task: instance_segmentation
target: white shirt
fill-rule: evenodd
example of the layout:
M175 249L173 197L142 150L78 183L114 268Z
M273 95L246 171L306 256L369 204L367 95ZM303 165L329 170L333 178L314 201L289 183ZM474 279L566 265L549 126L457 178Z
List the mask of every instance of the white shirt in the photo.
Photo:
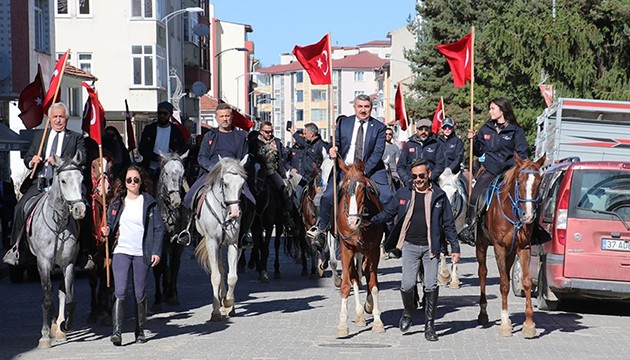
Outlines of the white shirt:
M143 256L143 246L142 248L144 234L143 213L143 205L144 197L140 196L134 200L127 198L124 199L124 206L123 211L120 217L119 228L119 234L118 243L113 252L115 254L119 253L134 256Z
M169 122L169 126L165 128L158 126L157 127L155 142L153 152L159 155L160 151L165 154L169 153L169 147L171 131L171 127ZM152 161L150 164L150 168L155 169L159 168L159 161Z
M356 120L354 124L350 147L345 159L345 165L351 165L354 161L355 156L356 141L358 130L361 124L359 118L355 117ZM368 119L364 120L363 129L363 155L365 155L365 138L367 133L367 129L369 125Z
M46 147L43 158L46 160L51 153L51 150L52 144L57 133L56 131L51 129L48 137ZM61 156L62 149L64 136L65 136L65 131L66 130L58 132L59 136L57 144L57 150L56 148L55 153L57 156Z

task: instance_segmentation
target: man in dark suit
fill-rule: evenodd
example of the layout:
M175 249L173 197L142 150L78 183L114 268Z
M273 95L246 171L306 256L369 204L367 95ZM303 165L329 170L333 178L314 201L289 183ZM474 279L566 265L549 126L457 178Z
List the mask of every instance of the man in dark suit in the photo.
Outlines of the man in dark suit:
M143 158L141 165L148 170L156 187L159 174L160 159L159 154L160 151L165 154L172 152L176 152L181 155L187 151L189 147L181 131L176 125L171 122L174 106L169 102L165 102L158 103L157 121L146 126L143 129L139 146L139 151Z
M16 244L21 240L25 223L25 204L31 198L46 190L52 185L53 169L55 164L54 155L65 158L74 158L78 153L82 166L86 159L86 152L84 140L82 134L67 129L68 109L64 103L55 103L48 109L48 116L50 123L50 129L45 135L42 131L35 135L30 147L25 156L24 162L28 169L34 171L34 177L27 177L21 187L23 196L16 205L11 239L12 245ZM45 136L41 154L37 153L43 136ZM5 262L13 262L12 259L5 258ZM17 265L17 259L11 265Z
M382 157L385 147L385 125L380 121L370 116L372 109L372 103L369 95L361 94L354 99L355 116L341 118L337 123L335 145L329 150L329 154L333 159L339 154L347 165L359 160L363 160L365 168L365 174L370 180L372 185L378 187L380 204L385 204L391 199L392 195ZM308 236L314 238L314 246L321 251L325 243L325 233L329 228L333 204L333 188L332 183L329 179L327 187L322 197L318 224L308 231ZM337 182L344 176L337 170Z

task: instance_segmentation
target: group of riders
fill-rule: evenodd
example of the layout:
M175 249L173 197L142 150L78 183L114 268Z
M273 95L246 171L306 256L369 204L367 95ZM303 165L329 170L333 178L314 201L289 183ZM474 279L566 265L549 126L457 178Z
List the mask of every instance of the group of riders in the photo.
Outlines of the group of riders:
M200 142L197 156L188 157L197 170L196 180L184 198L183 205L193 213L207 174L222 158L247 159L245 167L249 177L243 188L243 198L256 203L252 190L258 182L263 182L281 196L283 224L290 235L300 224L295 224L290 211L299 204L306 185L314 182L318 186L340 181L344 174L334 170L328 178L323 178L320 170L326 157L336 159L340 156L347 165L362 161L370 186L377 191L380 203L385 206L396 199L394 194L398 188L413 187L418 176L412 168L420 163L425 164L432 186L436 186L440 176L447 167L454 174L461 172L464 161L464 142L456 135L454 119L448 118L443 120L439 134L432 133L432 121L425 118L415 122L415 132L399 150L394 141L394 131L372 116L372 101L368 95L359 95L354 100L354 116L341 116L336 120L334 144L329 144L321 138L317 125L308 122L301 130L290 129L295 144L287 148L273 135L275 126L270 122L262 122L258 130L247 132L232 126L232 108L226 104L219 104L216 109L217 128L208 128ZM492 180L514 165L514 152L522 158L527 158L527 145L523 129L517 123L510 105L503 97L489 101L490 120L477 132L469 130L468 139L473 142L473 154L479 157L481 168L478 172L467 212L467 226L457 235L461 242L474 245L474 224L479 213L477 203ZM51 185L55 156L72 158L79 152L84 165L90 160L98 157L98 149L89 138L67 129L68 111L64 103L56 103L48 111L51 130L40 147L43 133L36 136L24 160L25 165L34 173L21 187L23 195L16 207L12 238L12 250L25 249L19 245L27 229L27 214L33 198L42 193ZM143 129L138 150L142 158L140 165L146 169L156 185L160 170L160 155L175 152L183 154L190 150L190 143L177 125L171 121L174 109L173 105L167 102L158 103L157 120ZM331 217L334 199L334 186L327 186L322 191L317 223L306 232L316 250L324 250L327 232L331 230ZM132 162L121 138L115 128L109 126L105 132L112 138L107 141L103 140L104 151L110 154L115 169L113 177L124 176L126 169ZM189 224L172 240L182 244L190 243L194 227L191 215ZM289 189L287 177L297 173L301 179L293 189ZM81 238L82 253L89 254L94 242ZM14 265L18 263L18 257L6 255L4 261ZM86 185L93 186L91 177L87 177ZM386 228L392 230L391 222Z

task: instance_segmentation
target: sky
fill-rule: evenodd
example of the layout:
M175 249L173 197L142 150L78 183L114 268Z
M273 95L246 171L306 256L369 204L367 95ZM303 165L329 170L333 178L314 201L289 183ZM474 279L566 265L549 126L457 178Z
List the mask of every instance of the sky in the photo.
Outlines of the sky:
M332 46L352 46L375 40L387 40L387 33L406 25L410 15L415 15L415 0L302 0L268 0L264 1L248 0L210 0L215 6L215 17L220 20L251 25L254 31L247 36L255 45L255 58L260 60L263 67L279 64L281 53L290 53L295 45L305 46L319 41L326 33L331 32Z

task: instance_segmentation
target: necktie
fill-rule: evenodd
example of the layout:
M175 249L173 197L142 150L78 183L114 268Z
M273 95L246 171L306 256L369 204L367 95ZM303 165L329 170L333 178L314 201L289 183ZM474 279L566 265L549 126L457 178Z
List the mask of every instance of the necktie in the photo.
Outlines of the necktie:
M55 136L54 136L51 148L49 155L49 157L55 155L57 150L59 137L59 133L55 131ZM51 180L53 176L53 170L49 163L46 163L44 177L45 175L46 179Z
M363 126L365 122L364 121L360 121L360 125L358 130L357 133L355 144L354 162L359 160L363 161L363 153L364 137L364 133Z

